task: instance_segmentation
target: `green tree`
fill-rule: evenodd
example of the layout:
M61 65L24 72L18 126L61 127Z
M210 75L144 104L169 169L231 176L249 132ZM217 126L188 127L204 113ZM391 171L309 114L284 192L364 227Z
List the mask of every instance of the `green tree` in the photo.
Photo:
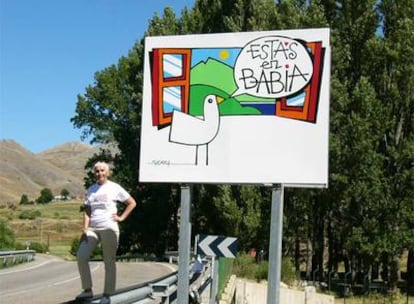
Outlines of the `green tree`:
M20 202L21 205L29 204L30 202L28 197L27 194L23 194L21 197Z
M54 198L54 196L52 192L49 188L45 188L41 190L40 195L36 200L36 203L41 204L45 204L51 202Z
M380 150L384 157L383 167L385 178L384 182L387 186L386 201L383 218L386 223L386 230L383 234L383 245L386 249L386 260L391 264L390 269L397 269L401 253L404 248L414 251L413 223L414 165L414 80L412 76L414 71L414 63L411 59L414 54L414 22L413 18L414 4L410 1L397 1L383 0L379 6L379 13L382 19L381 36L370 43L375 53L365 69L374 69L374 66L381 65L375 69L375 73L368 73L384 108L384 115L382 121L386 127L382 138ZM413 262L409 260L407 264L408 271L413 275L411 266ZM391 278L394 283L399 274L391 272Z
M316 190L288 189L285 196L284 254L295 256L295 267L299 269L301 259L304 255L308 275L317 270L337 271L339 262L345 262L347 270L367 273L381 263L384 269L394 268L403 249L410 249L407 269L413 272L414 254L414 189L414 141L413 137L414 121L413 75L414 69L414 27L413 20L414 2L407 0L357 1L339 0L300 1L240 0L197 0L193 8L184 10L179 18L167 7L162 16L155 15L150 22L146 35L162 35L304 28L329 26L331 30L332 57L331 78L330 168L328 189ZM139 40L132 48L128 55L119 59L118 63L96 73L94 85L86 87L86 92L78 97L76 113L71 121L96 143L116 143L119 153L115 155L103 152L93 159L108 159L114 166L113 178L127 186L139 204L128 221L122 226L127 236L121 239L120 251L161 252L163 248L176 246L179 202L179 185L136 185L138 180L143 68L143 40ZM192 185L193 233L230 234L240 238L241 248L267 246L270 222L270 190L263 187L228 185ZM328 269L325 269L325 247L328 251ZM305 253L301 250L305 244L307 248ZM87 183L94 182L91 175ZM152 242L155 236L158 244Z
M76 114L71 120L76 127L83 128L84 136L91 136L92 143L115 143L120 152L114 155L109 151L104 151L93 157L94 161L88 162L88 168L91 168L95 160L103 159L109 160L113 167L113 173L111 178L123 185L134 197L138 203L137 207L120 229L128 230L121 239L120 252L153 250L162 251L159 246L165 246L165 241L160 236L160 224L169 227L170 214L166 214L159 212L153 208L159 206L163 211L170 212L170 187L137 186L140 137L140 116L142 92L143 48L142 42L137 42L126 58L122 56L117 65L113 65L95 74L96 85L87 87L85 95L78 95ZM171 9L166 9L166 19L174 19ZM93 182L94 177L88 176L86 187ZM163 245L158 244L154 247L154 234ZM154 220L158 213L161 217ZM154 27L148 30L155 32ZM153 27L158 26L155 21Z
M13 231L8 222L4 219L0 219L0 250L9 250L14 249L15 239L15 235Z
M67 200L68 199L70 194L68 190L65 188L61 190L60 195L65 199L63 200Z
M73 255L75 257L77 256L77 252L79 248L80 242L80 237L77 237L72 240L71 247L69 251L69 253ZM98 244L95 248L91 255L91 259L102 259L102 248L101 244Z

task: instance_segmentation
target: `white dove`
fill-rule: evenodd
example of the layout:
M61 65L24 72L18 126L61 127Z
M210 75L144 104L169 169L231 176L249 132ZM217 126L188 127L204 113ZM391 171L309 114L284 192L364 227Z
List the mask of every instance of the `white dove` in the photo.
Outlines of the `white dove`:
M204 100L204 113L203 118L194 116L175 110L172 112L172 119L169 137L169 141L172 142L185 145L191 145L196 146L195 164L198 165L198 150L200 145L206 145L206 160L205 164L208 165L208 145L216 136L218 132L220 123L220 117L218 105L225 99L215 95L207 95Z

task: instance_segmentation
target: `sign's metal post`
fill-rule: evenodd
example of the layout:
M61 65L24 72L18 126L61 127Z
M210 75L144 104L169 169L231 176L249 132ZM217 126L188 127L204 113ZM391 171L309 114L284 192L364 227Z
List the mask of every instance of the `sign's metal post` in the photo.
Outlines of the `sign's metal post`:
M280 304L280 289L282 256L282 245L283 223L283 197L284 193L282 184L274 184L272 190L272 198L271 215L270 234L269 255L268 278L267 304Z
M216 301L218 292L218 288L219 270L218 271L219 265L219 261L218 257L214 257L213 255L212 260L212 281L210 289L211 290L210 299L210 303L208 304L216 304Z
M189 275L190 253L191 240L190 209L190 188L187 184L181 187L181 209L180 220L179 243L179 261L177 293L177 299L178 303L183 304L188 304L189 298Z

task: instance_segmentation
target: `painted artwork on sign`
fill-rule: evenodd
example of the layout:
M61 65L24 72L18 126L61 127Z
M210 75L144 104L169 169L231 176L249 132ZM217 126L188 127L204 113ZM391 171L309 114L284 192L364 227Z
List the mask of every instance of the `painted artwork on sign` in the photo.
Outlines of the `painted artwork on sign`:
M145 43L145 60L142 121L140 180L154 182L265 183L276 183L323 186L327 185L327 160L328 138L330 53L328 28L305 30L152 37L147 37Z

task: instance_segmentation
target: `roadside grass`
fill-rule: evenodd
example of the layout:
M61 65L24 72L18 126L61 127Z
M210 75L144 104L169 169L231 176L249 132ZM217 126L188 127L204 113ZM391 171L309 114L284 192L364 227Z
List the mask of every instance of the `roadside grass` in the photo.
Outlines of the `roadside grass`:
M42 205L0 205L0 218L7 218L15 234L16 241L22 244L26 244L26 242L36 242L48 245L50 254L60 257L67 260L75 260L74 256L70 254L70 249L74 239L79 238L82 226L82 215L80 211L81 201L71 200L73 201L65 201L53 202ZM335 304L414 304L414 296L407 299L406 295L399 294L387 295L377 294L364 296L340 297L335 297ZM246 254L238 257L233 268L233 272L241 276L249 277L254 280L258 281L267 279L267 263L262 262L258 264ZM282 280L290 282L293 278L289 263L282 265ZM402 269L404 269L406 258L404 255L402 260Z
M358 296L359 297L354 296L345 298L335 298L335 304L414 304L414 297L412 296L408 297L403 294L397 293L392 295L372 294L374 295Z
M61 201L38 205L16 205L4 207L0 209L0 216L8 219L9 223L15 234L16 241L25 247L34 242L47 245L49 249L49 253L63 258L69 260L74 260L75 257L70 254L70 250L72 241L80 236L82 225L82 215L80 211L81 201L72 200L70 201Z
M321 293L333 295L335 299L335 304L414 304L414 297L410 296L408 299L406 294L403 294L398 291L394 293L390 294L373 293L373 294L357 296L351 296L343 297L333 292L326 293L325 291ZM265 261L258 263L247 254L239 254L234 261L232 267L232 271L236 276L260 282L262 280L267 280L268 272L268 263ZM301 285L296 279L294 268L290 260L284 258L282 261L281 276L281 280L289 286L293 286L296 288Z
M61 242L63 243L57 242L56 242L50 245L49 250L50 253L56 256L58 256L66 260L75 260L75 258L74 256L70 254L71 245L72 239L69 244L67 241Z

